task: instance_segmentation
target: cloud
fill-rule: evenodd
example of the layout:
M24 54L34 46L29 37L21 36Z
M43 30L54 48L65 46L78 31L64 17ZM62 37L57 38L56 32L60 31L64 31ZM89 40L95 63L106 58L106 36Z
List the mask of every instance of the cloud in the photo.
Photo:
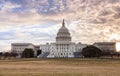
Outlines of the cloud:
M15 39L13 37L14 31L10 30L8 31L0 32L0 40L6 40Z
M55 40L56 34L58 30L61 26L61 22L63 18L64 20L65 18L67 27L69 28L71 33L73 42L93 43L95 42L104 41L120 41L120 36L119 38L120 32L120 26L119 28L120 22L120 0L0 0L0 35L2 35L0 38L1 41L0 42L5 42L5 43L0 45L2 49L2 45L4 50L6 46L8 48L10 48L11 47L7 45L13 42L31 42L37 44L48 42L54 42Z
M97 18L92 20L91 18L91 23L98 24L102 24L106 23L106 19L102 18Z
M111 4L116 3L120 2L120 0L108 0L108 3L113 3Z

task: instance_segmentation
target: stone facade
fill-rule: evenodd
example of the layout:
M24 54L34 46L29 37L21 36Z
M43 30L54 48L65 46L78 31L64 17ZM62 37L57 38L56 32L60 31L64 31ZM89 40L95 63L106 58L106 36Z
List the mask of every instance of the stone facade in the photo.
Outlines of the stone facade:
M34 45L31 43L12 43L11 46L11 51L16 53L21 54L26 48L30 48L34 50Z
M54 43L47 43L44 45L42 45L36 46L30 43L12 43L11 46L11 50L14 52L21 54L24 50L26 48L30 48L34 50L35 51L35 55L38 55L36 54L37 50L42 50L42 54L37 57L41 58L39 57L50 58L67 58L80 57L80 53L79 56L76 56L76 54L81 52L83 48L87 46L86 44L82 44L80 43L76 44L72 42L72 39L69 31L65 25L65 23L63 19L62 26L59 30L56 37L56 42Z
M41 53L43 54L38 57L42 57L43 55L49 58L69 58L80 57L80 54L79 56L75 56L75 54L79 52L80 53L81 52L83 48L87 46L86 44L82 44L80 43L76 44L71 41L72 40L69 30L66 28L64 20L63 21L62 26L59 30L56 37L56 42L54 43L44 45L40 45L40 49L44 52ZM45 51L47 55L49 52L49 55L47 56L45 55Z
M104 52L116 52L116 43L114 42L99 42L92 44L97 47L103 51Z
M42 50L42 54L41 54L38 56L36 57L40 58L69 58L80 57L83 55L80 55L81 52L83 48L84 48L88 45L80 43L77 44L72 42L72 38L69 31L65 25L65 23L63 19L62 26L58 31L56 38L56 42L54 43L47 43L44 45L38 45L36 46L31 43L12 43L11 45L11 49L12 51L17 53L20 54L24 51L25 48L30 48L34 50L34 55L36 56L37 54L37 50ZM103 51L106 52L116 52L116 48L115 44L117 43L111 42L99 42L92 44L97 47Z

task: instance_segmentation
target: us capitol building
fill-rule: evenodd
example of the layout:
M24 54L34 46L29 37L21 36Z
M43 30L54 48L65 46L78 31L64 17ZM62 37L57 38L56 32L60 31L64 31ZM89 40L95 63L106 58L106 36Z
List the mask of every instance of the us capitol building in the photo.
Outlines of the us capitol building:
M65 25L65 23L63 19L62 26L59 30L56 37L56 42L54 43L47 43L44 45L36 45L38 46L31 44L33 43L12 43L11 46L11 51L15 52L19 54L21 54L24 50L26 48L30 48L34 50L34 54L36 57L37 53L36 55L37 50L42 50L42 53L39 55L37 56L40 58L69 58L80 57L83 55L80 55L81 52L83 48L84 48L88 45L87 44L83 44L79 43L77 44L72 42L72 38L69 31ZM110 45L109 44L109 43L107 43L108 47L112 47L111 46L113 47L112 50L113 48L114 50L114 42L112 46L110 42ZM96 44L98 47L99 49L99 45L97 45L97 43ZM106 46L105 44L104 46Z

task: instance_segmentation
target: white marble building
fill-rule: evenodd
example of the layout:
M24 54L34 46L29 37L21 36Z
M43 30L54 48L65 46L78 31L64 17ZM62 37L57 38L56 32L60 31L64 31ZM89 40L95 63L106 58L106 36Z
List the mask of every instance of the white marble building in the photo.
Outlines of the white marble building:
M38 50L42 50L42 54L41 54L37 57L42 58L69 58L80 57L83 55L80 55L81 52L83 48L84 48L88 45L84 44L80 44L82 43L75 44L77 43L72 42L72 38L69 31L65 25L65 23L63 19L62 26L58 31L56 38L56 42L54 43L47 43L44 45L38 45L36 46L31 43L12 43L11 45L11 49L12 51L17 53L20 54L24 51L25 48L30 48L34 50L35 57L37 55L36 52ZM97 47L103 51L108 52L114 52L116 51L116 47L114 42L99 42L92 44Z
M34 45L31 43L12 43L11 46L11 51L19 54L23 54L21 53L27 48L29 48L34 50Z
M42 54L37 57L52 58L62 58L60 57L64 58L67 58L80 57L80 53L84 47L88 46L85 44L78 43L78 44L72 42L72 40L69 30L66 28L64 20L63 19L62 26L59 30L56 37L56 42L54 43L47 43L44 45L39 45L39 49L42 50ZM35 48L36 49L34 45L30 43L12 43L11 46L11 50L18 53L22 53L23 52L25 48L31 48L36 52ZM38 46L37 47L38 49Z
M104 52L116 52L116 43L114 42L99 42L92 44L97 47L103 51Z
M45 45L40 45L40 49L42 50L42 54L38 57L42 57L47 56L49 58L62 58L60 57L64 58L68 58L79 57L75 55L79 52L80 53L81 52L83 48L87 46L86 44L82 44L80 43L76 44L71 41L72 38L71 37L69 30L66 28L64 20L63 21L62 26L59 30L56 37L56 42L54 43L48 44L48 43Z

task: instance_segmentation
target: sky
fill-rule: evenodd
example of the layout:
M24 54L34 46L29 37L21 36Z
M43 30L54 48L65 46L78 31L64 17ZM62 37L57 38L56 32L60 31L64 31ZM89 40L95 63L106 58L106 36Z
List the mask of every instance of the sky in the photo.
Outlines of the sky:
M0 50L4 51L6 50L10 50L11 44L12 43L24 43L24 42L28 43L32 43L37 45L41 44L45 44L47 42L55 42L55 38L59 28L61 27L62 21L64 18L65 20L66 26L70 31L72 37L72 41L78 43L76 42L88 43L86 44L91 44L95 42L120 42L120 0L0 0Z

